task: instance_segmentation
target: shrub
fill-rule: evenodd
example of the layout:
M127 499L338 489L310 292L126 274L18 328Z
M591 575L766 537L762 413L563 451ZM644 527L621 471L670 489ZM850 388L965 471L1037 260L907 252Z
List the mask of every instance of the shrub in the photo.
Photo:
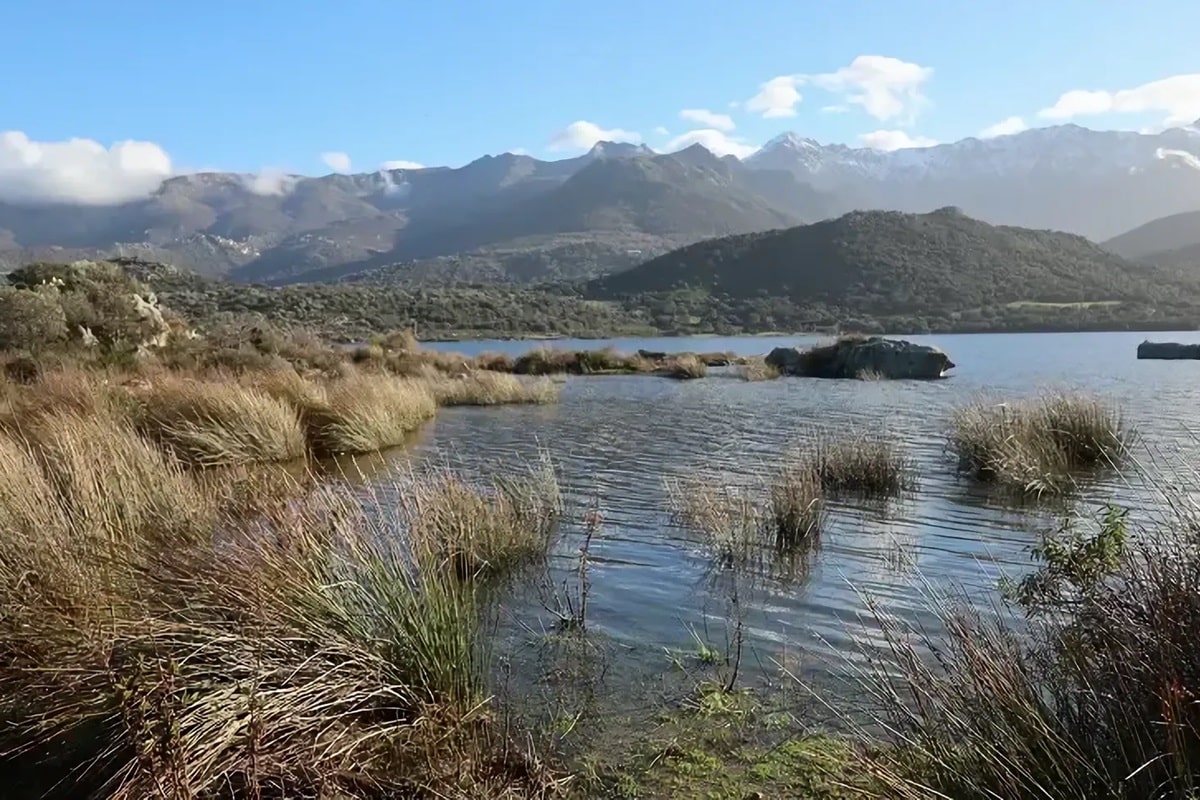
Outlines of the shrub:
M48 287L40 287L36 289L19 289L0 285L0 351L22 350L37 351L68 338L67 320L58 297L58 290Z
M1118 412L1103 402L1090 397L1069 395L1050 395L1042 398L994 405L980 403L958 410L952 421L951 444L958 457L960 470L982 481L994 481L1008 487L1034 494L1062 492L1070 488L1077 471L1119 465L1127 455L1134 435L1124 424Z

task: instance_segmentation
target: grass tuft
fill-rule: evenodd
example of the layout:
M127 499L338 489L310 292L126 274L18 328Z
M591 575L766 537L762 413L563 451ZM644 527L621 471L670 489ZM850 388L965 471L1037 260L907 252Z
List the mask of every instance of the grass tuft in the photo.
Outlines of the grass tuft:
M434 557L438 563L448 564L456 575L465 578L498 572L547 552L561 513L561 498L556 476L548 461L525 475L495 482L490 487L478 488L449 473L416 479L405 492L404 504L411 537L417 551Z
M459 376L432 379L427 383L439 406L457 406L464 405L483 406L513 404L549 404L559 401L562 385L548 378L528 379L505 373L476 370Z
M402 444L410 434L436 414L436 400L424 382L381 375L353 375L325 383L319 396L300 397L301 414L310 447L318 456L342 453L365 453Z
M230 381L212 381L163 379L137 394L136 426L139 430L188 465L203 467L226 466L290 461L302 458L306 454L305 436L296 410L286 403L262 391Z
M800 462L784 466L773 480L770 489L770 516L777 546L788 549L807 544L814 540L818 534L823 520L824 502L820 474L809 464Z
M953 417L950 443L958 458L960 471L982 481L991 482L1029 494L1060 493L1071 489L1077 472L1112 466L1119 466L1127 456L1134 437L1133 431L1125 425L1119 413L1101 400L1081 395L1054 394L1035 399L992 405L980 403L958 410Z
M897 496L914 485L915 466L889 438L872 435L858 436L818 440L807 457L824 491L831 494L854 493L874 497Z

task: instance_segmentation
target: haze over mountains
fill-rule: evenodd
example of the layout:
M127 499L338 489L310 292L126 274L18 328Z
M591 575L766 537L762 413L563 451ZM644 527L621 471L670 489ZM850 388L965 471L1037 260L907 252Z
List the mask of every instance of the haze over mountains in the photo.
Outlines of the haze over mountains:
M1200 210L1200 123L1151 134L1057 126L993 138L887 152L820 143L787 133L744 160L717 157L698 145L673 154L657 154L640 145L602 143L578 158L550 162L512 153L482 157L461 168L427 168L317 177L198 173L169 178L149 197L116 205L0 203L0 267L41 258L57 260L108 255L138 255L240 280L279 283L339 279L359 273L390 274L397 279L532 282L550 279L588 279L625 269L683 245L714 237L794 226L865 208L925 213L949 205L990 223L1062 230L1101 242L1162 217ZM1162 251L1197 244L1182 234Z

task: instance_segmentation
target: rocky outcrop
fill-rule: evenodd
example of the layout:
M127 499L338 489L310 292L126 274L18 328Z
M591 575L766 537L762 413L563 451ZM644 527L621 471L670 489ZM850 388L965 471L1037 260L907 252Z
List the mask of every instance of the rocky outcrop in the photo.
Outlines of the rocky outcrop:
M784 375L825 378L866 378L931 380L944 377L946 372L956 365L937 347L878 337L846 337L832 344L803 349L797 348L775 348L765 357L765 363Z
M1200 344L1188 344L1169 342L1156 342L1144 341L1137 347L1137 359L1185 360L1200 360Z

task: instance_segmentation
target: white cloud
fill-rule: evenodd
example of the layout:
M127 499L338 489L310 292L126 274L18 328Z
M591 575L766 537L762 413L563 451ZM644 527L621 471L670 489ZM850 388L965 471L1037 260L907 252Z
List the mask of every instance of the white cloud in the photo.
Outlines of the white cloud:
M255 194L267 196L275 196L288 194L300 179L297 175L291 174L282 168L274 167L267 167L254 174L239 176L247 190Z
M720 157L732 155L740 159L745 158L758 150L758 148L747 144L735 137L730 137L726 132L712 128L695 130L684 133L676 137L666 144L665 151L670 152L678 151L694 144L700 144L714 154Z
M332 151L321 153L321 160L333 171L339 173L349 173L352 167L350 156L343 152Z
M170 157L159 145L149 142L128 140L115 143L107 148L94 140L78 138L57 142L36 142L20 131L0 132L0 200L23 202L58 202L100 205L117 204L150 195L173 173Z
M834 104L821 107L820 111L824 113L837 114L848 113L850 110L846 105Z
M683 109L679 114L681 119L698 123L712 129L728 132L734 130L736 126L730 115L717 113L706 109Z
M398 160L391 160L381 163L381 169L386 170L415 170L424 169L425 165L414 161ZM346 172L349 168L349 163L347 158Z
M657 136L664 137L670 135L670 131L666 127L662 126L657 126L659 127L654 128L653 133Z
M760 113L763 118L777 118L794 117L796 113L795 106L802 101L802 96L797 88L803 80L802 76L786 75L773 78L761 84L758 93L745 102L745 109L751 112Z
M901 130L878 130L858 136L859 140L867 147L877 150L886 151L892 151L902 149L930 147L937 144L937 141L928 137L918 136L914 137Z
M800 77L823 89L844 94L844 102L862 107L867 114L879 120L903 119L912 120L928 102L923 92L923 86L932 76L934 69L891 57L876 55L859 55L848 65L833 72Z
M984 139L1010 135L1022 132L1028 129L1028 126L1020 116L1011 116L992 125L987 127L980 132L979 136Z
M1039 111L1039 117L1054 120L1066 120L1081 116L1109 113L1156 113L1164 115L1164 124L1168 126L1188 124L1200 117L1200 72L1172 76L1135 87L1116 91L1098 90L1072 90L1061 95L1054 105Z
M634 142L642 140L640 134L616 128L612 129L603 129L598 125L588 121L580 120L570 124L565 128L553 134L548 143L548 148L553 151L576 150L588 150L600 141L623 142Z

